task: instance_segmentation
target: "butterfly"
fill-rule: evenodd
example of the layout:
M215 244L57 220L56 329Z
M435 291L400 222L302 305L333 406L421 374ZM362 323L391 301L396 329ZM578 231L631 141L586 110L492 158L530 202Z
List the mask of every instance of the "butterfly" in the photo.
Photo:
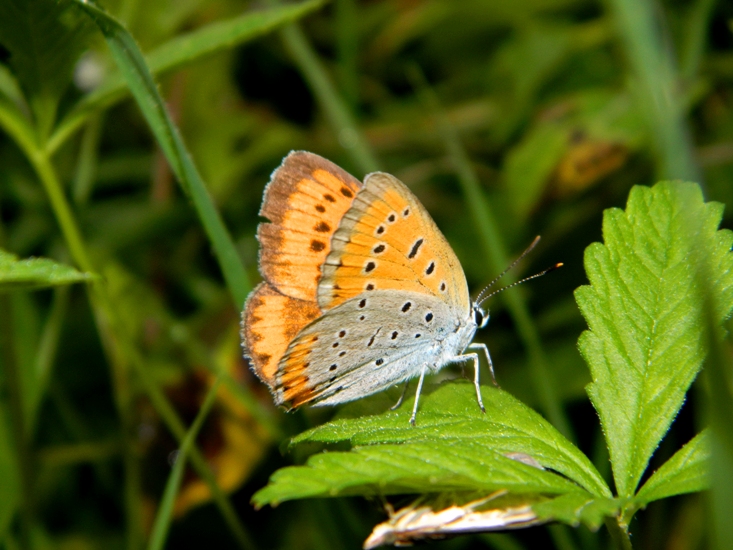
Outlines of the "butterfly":
M253 290L246 301L242 321L243 346L255 373L270 389L277 404L295 408L304 404L333 405L355 400L419 376L419 380L410 423L414 425L424 377L450 364L473 361L474 383L479 407L484 411L479 384L479 351L485 355L493 377L493 368L487 345L471 342L477 330L485 326L489 317L478 301L471 302L465 274L453 250L421 203L407 187L394 176L381 172L370 173L361 182L328 160L310 152L295 151L287 155L265 189L260 215L270 220L258 226L257 238L260 244L259 267L264 281Z

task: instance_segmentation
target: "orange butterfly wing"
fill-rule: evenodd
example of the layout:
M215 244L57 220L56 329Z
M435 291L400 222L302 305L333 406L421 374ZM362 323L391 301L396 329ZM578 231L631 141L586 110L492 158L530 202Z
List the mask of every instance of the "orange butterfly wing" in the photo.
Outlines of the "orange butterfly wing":
M318 303L322 310L327 310L366 291L393 289L431 294L463 311L471 309L467 283L461 265L447 241L423 206L408 188L395 177L385 173L374 173L367 176L363 189L359 192L332 239L331 251L326 259L318 289Z
M426 294L436 297L462 313L471 310L467 283L461 266L450 246L423 206L407 187L396 178L386 173L374 173L367 176L351 207L346 213L332 239L331 250L324 264L318 290L318 304L325 313L352 298L362 295L368 297L370 291L393 290ZM292 342L282 360L274 392L279 403L289 403L293 408L313 400L319 401L324 388L314 384L312 368L323 369L329 365L312 365L314 352L321 344L317 335L303 331ZM328 339L332 334L323 334Z
M248 297L243 318L242 333L247 355L255 368L256 374L271 387L274 386L280 360L286 351L290 343L306 325L322 314L315 302L302 300L284 295L267 282L260 284Z
M264 279L284 294L302 300L315 300L317 288L321 275L321 266L330 252L332 236L362 185L358 180L334 164L314 154L305 152L293 152L287 156L280 167L274 172L265 192L260 215L269 219L273 223L262 223L258 229L258 238L261 244L260 269Z

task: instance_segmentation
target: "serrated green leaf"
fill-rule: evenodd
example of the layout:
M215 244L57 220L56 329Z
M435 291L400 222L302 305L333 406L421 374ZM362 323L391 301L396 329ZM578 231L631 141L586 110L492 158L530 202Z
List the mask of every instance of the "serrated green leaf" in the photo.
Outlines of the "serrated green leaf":
M372 416L337 420L304 433L294 439L294 444L309 442L333 443L347 441L358 447L351 452L324 453L311 457L305 466L284 468L274 474L268 486L255 495L254 500L258 506L295 498L360 494L420 493L442 491L490 491L506 489L514 493L534 493L559 494L583 490L568 478L602 496L610 496L610 491L587 458L541 416L501 390L482 387L482 395L487 413L482 413L477 406L472 384L456 381L422 397L416 427L409 425L411 406L408 401L398 410ZM544 467L557 471L565 477L507 458L526 454Z
M488 492L504 489L517 493L536 493L559 494L577 490L577 486L563 477L506 457L489 447L483 441L439 439L431 442L413 442L402 444L389 444L361 447L349 452L326 452L310 457L306 465L282 468L273 474L268 485L253 496L255 505L275 504L286 500L318 496L371 495L480 490Z
M80 272L72 267L44 258L32 258L20 260L14 255L0 249L0 292L8 291L37 289L49 287L84 282L94 279L92 274Z
M638 492L635 499L643 504L671 496L704 490L709 488L709 460L710 456L709 437L707 430L699 434L678 451L651 476Z
M482 388L482 398L487 411L484 415L477 406L473 385L466 382L457 382L444 385L432 393L422 397L416 427L409 425L411 406L407 401L396 411L391 411L378 415L334 421L300 434L292 442L297 444L307 441L333 443L346 440L355 445L368 445L393 443L441 441L456 446L478 443L484 448L500 453L521 453L529 455L543 466L563 474L594 494L611 497L611 492L589 459L540 415L505 392L489 387Z
M28 97L42 135L49 131L55 118L58 101L71 79L73 65L86 41L88 29L76 14L68 10L69 3L52 0L3 0L0 4L0 42L11 54L10 61Z
M729 314L733 305L733 256L730 252L733 236L730 231L716 231L722 215L722 204L704 203L699 187L693 183L663 182L652 188L636 187L631 190L626 210L610 209L605 212L603 224L604 246L596 242L585 250L585 267L591 285L581 287L575 292L577 302L590 328L580 336L579 346L593 377L588 393L601 419L610 453L615 481L619 496L632 496L651 456L683 403L686 391L701 367L705 355L704 342L703 300L694 268L689 261L692 243L688 231L688 220L695 220L699 240L717 271L706 284L715 298L716 308L721 320Z

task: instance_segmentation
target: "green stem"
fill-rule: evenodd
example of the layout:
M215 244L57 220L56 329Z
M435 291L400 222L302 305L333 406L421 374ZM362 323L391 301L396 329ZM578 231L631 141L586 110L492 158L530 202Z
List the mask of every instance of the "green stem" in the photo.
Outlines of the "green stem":
M604 522L608 530L615 548L618 550L633 550L633 549L629 535L627 531L621 527L616 518L610 517L606 517Z
M697 77L707 42L709 24L713 9L716 3L715 0L697 0L689 11L688 23L685 25L686 33L685 38L682 43L680 59L680 74L685 80L690 81Z
M34 523L33 473L33 454L26 435L22 398L22 389L16 361L15 353L11 298L9 294L0 294L0 360L4 368L4 376L8 394L9 409L15 446L15 452L20 480L20 546L24 549L31 549L31 534Z
M175 499L183 479L185 465L191 448L208 414L215 402L221 378L217 378L211 386L197 415L187 432L181 444L180 449L176 457L175 464L169 476L149 540L148 550L163 550L173 515Z
M349 109L338 93L330 78L307 39L297 24L293 24L281 30L281 35L289 52L294 59L307 82L320 104L326 117L333 128L340 144L347 150L363 172L373 172L379 170L379 164L368 143L358 127Z
M254 549L255 545L240 521L238 516L231 503L218 485L214 475L203 456L196 446L192 445L190 452L191 463L198 474L207 484L212 492L212 496L228 526L242 548L249 549ZM187 431L185 426L175 410L155 382L148 374L144 362L134 351L130 362L144 384L147 393L158 413L179 444L184 442Z
M47 195L73 260L82 271L95 272L93 265L84 244L83 239L75 218L67 201L61 183L49 158L42 151L35 149L24 151L29 160L37 173Z
M125 487L124 491L128 526L128 547L132 549L139 547L142 536L142 518L140 514L140 485L141 475L139 465L134 453L133 423L131 417L131 394L124 356L117 340L113 326L116 315L103 282L94 282L88 288L89 296L96 323L105 352L110 362L114 384L114 397L124 441L122 457L125 471ZM95 271L77 224L63 190L61 183L49 158L39 148L25 152L36 172L46 192L73 259L77 266L84 271L91 272Z
M36 430L38 415L50 381L54 362L69 301L69 287L65 286L54 289L54 293L50 311L39 344L35 359L35 371L37 378L37 386L33 398L33 402L29 408L30 416L26 425L27 436L32 437Z
M105 38L110 51L119 69L127 81L140 109L183 190L192 202L213 249L224 279L233 299L236 311L241 309L251 287L244 267L231 237L185 145L178 129L172 120L144 58L132 36L119 22L91 2L76 0L76 4L86 12L98 26Z
M352 111L357 108L359 99L357 62L358 46L358 8L355 0L337 0L335 7L335 25L336 31L339 77L340 85L347 103Z
M133 452L134 442L130 415L131 405L129 382L127 378L127 364L131 363L151 393L151 398L171 430L180 440L185 434L184 426L165 397L153 384L143 362L136 354L131 338L124 338L124 329L117 317L103 280L89 285L89 293L92 309L103 346L111 366L115 392L115 399L123 435L122 455L125 472L125 498L128 527L128 548L140 548L142 536L140 509L140 474L139 465ZM24 151L42 182L50 199L51 204L75 263L85 271L94 271L81 235L52 164L42 151L35 148L35 141L28 138L27 128L12 118L10 125L4 125L18 131L11 134ZM253 548L254 546L228 500L216 483L198 449L193 449L191 455L192 462L209 486L225 520L242 548ZM4 123L3 112L0 108L0 124Z

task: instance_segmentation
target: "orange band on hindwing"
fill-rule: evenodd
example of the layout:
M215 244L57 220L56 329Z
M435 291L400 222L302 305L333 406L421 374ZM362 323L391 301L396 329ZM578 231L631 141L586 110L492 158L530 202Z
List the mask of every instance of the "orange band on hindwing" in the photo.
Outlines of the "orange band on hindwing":
M248 296L243 316L242 334L246 354L250 359L255 372L274 392L280 361L290 343L306 325L321 315L320 310L315 303L296 299L282 294L268 283L262 283Z
M286 296L315 302L322 266L332 247L331 239L344 215L351 205L362 184L355 178L334 164L314 154L305 152L293 152L287 156L280 167L274 172L265 192L260 215L269 219L273 223L262 223L258 230L258 238L261 243L260 270L265 280Z

